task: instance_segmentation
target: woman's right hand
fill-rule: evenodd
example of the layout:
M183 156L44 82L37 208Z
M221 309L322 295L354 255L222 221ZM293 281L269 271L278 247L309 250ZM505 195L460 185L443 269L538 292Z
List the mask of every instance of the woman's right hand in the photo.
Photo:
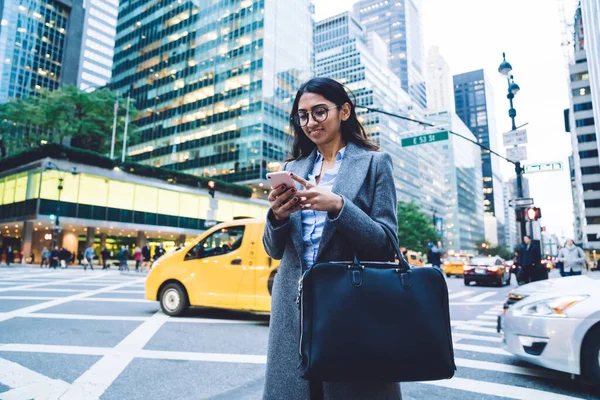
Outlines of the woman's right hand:
M294 196L297 192L296 188L288 188L284 185L281 185L270 192L268 199L270 203L270 207L276 220L281 221L287 220L291 214L301 209L301 205L300 198Z

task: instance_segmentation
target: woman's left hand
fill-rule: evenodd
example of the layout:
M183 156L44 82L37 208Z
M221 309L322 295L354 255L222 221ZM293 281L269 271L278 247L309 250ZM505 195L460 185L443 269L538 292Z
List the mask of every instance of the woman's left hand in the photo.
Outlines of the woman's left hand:
M301 205L303 210L307 210L324 211L330 213L333 218L337 217L343 206L343 201L342 197L330 191L330 190L319 187L294 174L291 174L292 179L304 186L305 190L296 192L296 196L301 198Z

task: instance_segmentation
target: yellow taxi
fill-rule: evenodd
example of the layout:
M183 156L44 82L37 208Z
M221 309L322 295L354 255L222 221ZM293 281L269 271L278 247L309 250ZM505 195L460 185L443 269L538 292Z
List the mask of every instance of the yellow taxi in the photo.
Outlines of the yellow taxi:
M454 254L454 255L448 257L444 262L442 266L443 271L447 277L454 276L462 276L464 272L463 267L469 263L469 257L465 255Z
M421 253L418 253L414 251L408 250L406 253L406 258L409 264L413 266L421 267L425 266L425 262L423 260Z
M268 257L263 247L262 240L265 220L251 219L240 219L218 225L208 230L183 249L166 254L155 261L148 275L145 285L145 299L159 301L163 313L172 316L180 315L190 306L201 306L260 312L270 312L272 284L280 262Z

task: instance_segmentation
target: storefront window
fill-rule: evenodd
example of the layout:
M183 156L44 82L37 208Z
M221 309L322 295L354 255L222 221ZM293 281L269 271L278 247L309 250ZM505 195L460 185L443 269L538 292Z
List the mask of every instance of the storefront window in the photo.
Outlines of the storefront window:
M199 201L198 196L188 194L180 193L179 197L180 197L179 215L183 217L192 218L202 218L199 215Z
M16 178L14 175L6 178L4 190L3 200L3 204L11 204L14 202L14 198L16 182Z
M108 200L108 207L118 209L122 209L129 210L133 209L133 202L135 191L135 185L130 183L126 183L118 181L109 181Z
M179 215L179 193L167 190L158 190L158 214Z
M90 176L86 174L82 174L80 179L79 202L80 204L84 204L97 206L106 207L108 196L108 183L106 178Z
M136 185L135 190L135 195L134 210L137 211L155 213L157 212L158 198L158 189L141 185Z
M40 183L41 173L37 170L34 171L30 171L27 186L27 192L26 197L29 201L29 199L37 199L39 195Z

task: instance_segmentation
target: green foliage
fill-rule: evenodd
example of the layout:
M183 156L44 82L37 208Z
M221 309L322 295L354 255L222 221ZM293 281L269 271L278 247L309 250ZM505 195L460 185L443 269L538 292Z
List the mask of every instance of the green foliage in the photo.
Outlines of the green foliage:
M477 244L477 250L479 254L487 256L489 255L494 256L498 256L506 260L511 260L513 257L513 253L509 250L502 246L498 245L493 245L487 241L479 241Z
M102 153L109 151L113 125L115 94L107 89L100 89L87 93L74 86L66 86L54 91L41 90L39 95L16 100L0 105L0 132L9 154L25 149L38 147L45 142L61 143L65 138L70 138L73 146ZM121 143L125 124L126 99L119 98L116 141ZM128 144L134 144L140 136L134 124L130 123L128 129ZM130 122L138 115L132 101L130 108ZM118 142L116 148L120 148Z
M400 245L414 251L425 253L429 250L428 242L437 242L439 239L432 222L432 218L422 212L414 202L407 203L403 202L398 202L398 236Z
M52 143L12 155L0 160L0 173L47 157L60 160L64 160L107 169L118 167L125 172L140 176L148 177L192 187L206 189L210 180L215 182L217 192L220 192L250 198L252 194L252 188L215 179L191 175L167 169L162 169L140 164L128 162L122 163L93 151L85 150Z

